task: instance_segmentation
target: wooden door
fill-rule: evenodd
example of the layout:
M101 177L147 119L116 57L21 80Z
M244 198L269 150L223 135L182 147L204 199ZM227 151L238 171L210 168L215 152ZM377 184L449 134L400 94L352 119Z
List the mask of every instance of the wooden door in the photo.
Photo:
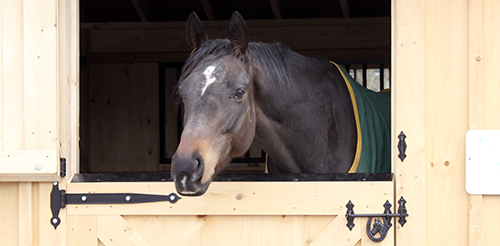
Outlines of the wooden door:
M361 182L213 182L206 194L200 197L184 197L175 203L163 202L136 204L79 204L67 205L66 209L68 224L68 245L75 245L393 245L394 232L392 228L383 243L374 243L366 236L366 218L356 218L354 228L350 231L346 225L346 203L350 200L356 205L354 209L355 213L382 213L384 202L393 198L391 181L365 183ZM69 183L67 193L81 193L85 194L122 192L167 195L176 190L172 182L159 182L125 183L115 182L113 183Z
M67 14L72 9L74 14L76 9L74 1L59 1L37 0L18 1L0 0L0 198L0 217L2 245L65 245L64 230L55 231L50 224L50 193L53 181L60 181L59 170L60 157L67 157L66 139L68 135L65 123L67 120L65 112L67 106L66 99L70 82L76 82L75 71L69 72L69 58L73 56L72 63L75 69L76 53L74 39L68 38L69 24L75 25L77 16ZM67 47L72 45L73 49L67 51ZM73 51L74 55L69 55Z
M396 158L394 164L396 181L395 190L397 197L402 195L408 200L407 207L410 215L407 225L397 230L396 241L398 245L497 245L499 241L500 216L498 209L500 202L499 196L468 195L465 189L465 135L469 129L499 129L499 93L498 72L500 41L500 28L498 15L494 14L500 10L499 1L480 0L466 1L435 1L393 1L393 72L394 88L393 93L395 125L394 133L405 132L408 147L407 158L402 162Z

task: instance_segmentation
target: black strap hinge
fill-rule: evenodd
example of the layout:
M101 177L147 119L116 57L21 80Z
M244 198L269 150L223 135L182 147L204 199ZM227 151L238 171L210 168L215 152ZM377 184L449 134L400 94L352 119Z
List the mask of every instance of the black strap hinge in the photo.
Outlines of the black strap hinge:
M60 190L58 186L58 182L53 182L53 188L51 192L51 205L52 217L50 222L56 230L61 221L59 215L60 209L65 208L67 204L126 204L141 203L154 202L167 201L171 203L176 203L181 197L174 193L167 195L140 194L134 193L73 193L67 194L65 190Z
M390 209L392 206L388 200L384 205L385 210L383 214L355 214L353 210L354 205L350 200L346 205L347 209L346 216L348 223L345 225L351 230L355 225L353 222L355 217L369 217L367 224L366 231L368 236L372 241L377 242L384 240L386 236L388 231L392 225L391 220L393 217L397 217L400 219L398 221L402 227L406 222L406 217L409 216L405 207L406 201L402 196L398 201L399 206L397 214L392 214ZM372 219L376 217L375 221L372 227ZM377 232L381 236L376 237Z

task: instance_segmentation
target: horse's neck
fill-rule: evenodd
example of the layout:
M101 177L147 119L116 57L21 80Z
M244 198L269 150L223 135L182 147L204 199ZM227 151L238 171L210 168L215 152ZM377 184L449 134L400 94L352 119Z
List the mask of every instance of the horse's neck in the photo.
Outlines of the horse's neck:
M256 93L256 114L257 118L256 139L260 141L264 149L277 163L283 172L319 172L318 163L326 165L333 163L340 165L328 167L334 172L345 172L352 163L351 153L355 142L356 134L352 106L348 107L351 102L345 84L339 84L340 76L323 66L316 71L309 71L308 75L300 74L294 74L289 77L300 76L292 81L294 84L286 86L278 84L278 81L261 81L264 92Z

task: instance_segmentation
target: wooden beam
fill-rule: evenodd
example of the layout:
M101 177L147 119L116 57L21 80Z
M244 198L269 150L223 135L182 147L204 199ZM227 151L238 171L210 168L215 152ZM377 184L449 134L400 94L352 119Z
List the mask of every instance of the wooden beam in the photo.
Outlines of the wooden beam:
M59 169L58 165L59 161L58 155L56 150L14 150L10 151L0 151L0 182L7 181L58 181L59 177L58 173Z
M209 21L214 21L215 19L212 9L209 2L207 1L209 0L201 0L201 2L202 4L206 14Z
M90 53L81 59L85 61L85 64L110 63L120 63L124 62L128 63L143 62L184 62L189 56L190 52L184 52L147 52L129 53L125 52L117 53ZM378 59L390 61L391 53L390 48L368 48L366 49L310 49L312 50L304 49L292 49L295 51L303 55L310 57L325 58L334 60L343 63L344 60L360 60L358 59L369 60Z
M343 217L346 212L345 206L350 199L356 205L355 213L379 213L385 201L393 199L393 181L383 182L229 182L213 182L206 193L200 197L184 197L174 204L167 202L159 202L140 204L115 204L111 206L102 204L66 205L68 215L111 215L115 214L128 215L339 215ZM66 193L106 193L123 192L167 195L176 190L173 182L124 182L95 183L85 182L83 183L69 183ZM362 190L363 192L351 192L354 190Z
M321 20L276 20L264 22L247 22L249 27L251 40L267 42L279 41L295 49L317 50L322 49L363 49L390 48L391 42L391 25L389 19L360 20L360 19L340 21L336 20L325 19ZM90 41L87 51L91 53L130 53L153 52L190 52L190 48L185 40L185 23L175 24L161 24L153 23L149 25L144 25L93 24L95 29L89 28ZM212 38L222 38L226 36L225 30L228 22L205 22L208 36Z
M350 18L350 12L348 4L348 0L340 0L342 11L344 18Z
M376 25L383 24L391 24L391 18L385 17L380 17L376 18L351 18L347 19L343 18L329 18L307 19L294 19L272 20L246 20L248 28L270 26L280 27L291 26L305 26L328 25L344 25L348 27L357 25L370 24ZM186 21L177 21L175 22L107 22L103 23L99 22L95 22L81 23L80 25L81 29L165 29L186 28ZM203 23L206 28L227 28L229 21L208 21Z
M154 18L145 1L141 0L131 0L132 3L134 7L142 22L154 21Z
M279 5L278 0L270 0L270 3L274 14L276 19L282 19L281 12Z

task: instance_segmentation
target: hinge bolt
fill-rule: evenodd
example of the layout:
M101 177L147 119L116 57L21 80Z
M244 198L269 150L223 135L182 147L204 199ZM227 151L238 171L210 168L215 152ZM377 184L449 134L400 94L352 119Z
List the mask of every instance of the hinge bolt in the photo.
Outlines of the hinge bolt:
M125 199L127 202L131 200L131 197L130 196L126 196Z
M87 197L86 196L82 196L81 199L81 200L85 202L87 199Z

